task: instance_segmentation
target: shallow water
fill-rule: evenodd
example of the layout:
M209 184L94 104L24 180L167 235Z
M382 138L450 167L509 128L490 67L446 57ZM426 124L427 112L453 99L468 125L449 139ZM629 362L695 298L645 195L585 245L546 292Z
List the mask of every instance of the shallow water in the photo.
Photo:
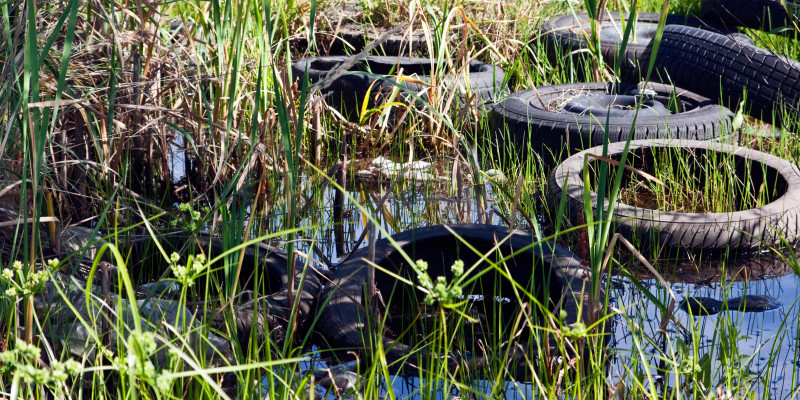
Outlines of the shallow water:
M362 192L358 190L348 191L342 206L344 210L341 229L334 226L332 221L336 220L334 202L335 190L330 188L322 192L322 207L310 211L300 222L299 226L310 226L322 224L312 237L296 243L297 247L308 254L311 249L311 240L315 241L315 246L335 265L358 247L365 247L369 241L367 235L359 242L368 222L364 214L359 210L358 205L366 207L371 215L375 216L381 227L390 235L418 227L447 223L478 223L481 215L469 185L463 185L461 196L449 193L449 189L440 183L427 183L420 185L407 185L402 195L392 194L387 196L382 208L384 213L378 213L378 202L385 194L388 184L357 181L356 186L364 189L365 201L361 201ZM483 213L487 223L502 225L504 223L498 210ZM488 211L494 210L492 185L486 184ZM384 233L378 232L377 239L385 237ZM341 248L337 248L337 241L341 242Z
M699 343L698 359L706 355L711 356L710 373L712 385L723 384L728 373L724 367L739 362L754 380L748 384L760 398L787 398L797 394L799 360L798 355L800 310L800 278L792 273L784 276L770 279L733 282L723 285L717 283L710 286L675 282L670 285L677 298L676 303L689 296L704 296L719 299L748 295L770 295L780 300L782 306L774 310L759 312L740 312L736 310L728 310L715 315L694 317L676 308L674 315L677 322L670 322L667 327L673 353L677 347L676 340L683 340L691 346L694 337ZM628 279L615 277L611 288L614 304L633 321L642 327L644 335L657 339L661 313L657 306L643 295ZM626 375L623 365L637 365L638 355L631 356L634 343L631 332L625 323L617 323L614 329L614 343L618 356L612 366L611 379L615 381ZM660 283L653 278L640 282L666 304L669 296ZM669 387L675 384L674 377L663 383ZM646 351L652 355L658 352L652 345ZM720 362L725 356L738 361ZM653 356L650 361L653 366L658 364Z
M690 350L695 336L699 345L697 359L709 355L711 362L705 367L709 374L709 386L700 392L707 394L721 385L728 390L727 378L740 380L744 377L731 377L724 366L739 363L749 372L747 385L758 397L787 398L798 395L800 360L798 356L800 313L800 278L793 273L768 279L721 283L719 278L708 280L704 271L695 273L702 283L669 283L675 295L674 321L667 324L669 356L677 351L678 341L684 341ZM390 234L417 227L443 223L477 222L479 218L474 197L466 184L460 196L448 194L441 184L407 185L403 195L389 195L383 206L386 213L378 215L375 200L387 189L386 185L357 185L357 189L365 188L365 197L359 189L349 192L350 196L376 215L381 226ZM608 379L612 382L624 381L631 384L624 367L639 369L640 356L630 350L635 347L629 325L634 323L641 327L643 337L656 338L662 318L658 307L650 300L627 278L612 276L609 291L614 309L620 310L613 328L612 352L615 356L609 370ZM350 198L345 198L342 229L337 229L328 222L334 220L334 189L322 191L321 207L309 211L299 226L311 226L327 220L313 235L295 243L297 248L316 257L309 244L313 241L318 248L317 253L331 260L334 265L355 248L367 246L367 238L358 242L366 226L366 219ZM768 295L779 299L783 307L766 312L744 313L733 310L702 317L691 317L676 307L687 296L703 296L721 299L747 295ZM502 393L506 399L526 399L536 396L536 388L528 383L505 381L502 390L491 387L495 383L477 381L470 390L488 395ZM396 376L383 390L391 389L397 398L416 399L424 397L419 391L426 386L417 378L407 378ZM660 376L654 367L650 367L658 394L676 385L674 375ZM644 278L640 283L661 301L666 302L669 294L657 280ZM658 350L652 344L644 346L650 366L658 365ZM441 386L434 398L448 399L459 395L458 391ZM485 213L489 223L504 225L503 219L494 213ZM487 204L490 211L494 206L491 185L487 185ZM326 368L325 363L317 359L313 364L307 363L306 368ZM721 357L732 357L736 362L721 362ZM321 386L318 393L325 394Z
M694 268L690 266L691 281L704 283L668 283L675 295L674 321L667 324L667 357L674 357L681 341L687 343L691 354L694 341L699 345L696 359L710 356L710 364L702 367L708 372L709 382L700 391L706 396L719 385L728 390L731 382L746 380L745 386L759 398L788 398L799 396L800 371L800 277L786 269L776 268L789 274L767 279L720 283L720 278L710 279L705 271L691 272ZM444 184L406 185L402 194L388 195L383 205L384 213L378 213L375 199L380 198L388 188L387 184L357 182L343 202L344 216L341 230L333 226L335 189L327 189L320 192L321 199L318 208L308 209L299 226L322 225L315 232L296 242L296 248L315 257L318 252L335 265L353 249L367 245L367 238L359 242L367 221L355 203L363 204L390 235L416 227L442 223L479 222L478 206L468 184L461 185L462 193L453 195ZM629 327L634 324L643 328L637 339L646 344L644 350L658 394L684 383L683 379L676 381L673 372L663 375L652 366L658 365L661 350L646 339L660 340L662 336L658 332L662 319L662 312L630 279L615 274L608 289L613 308L620 313L615 319L611 348L614 355L608 374L609 381L632 383L626 368L642 371L640 354L634 351L634 337ZM778 309L755 313L745 313L732 310L709 316L692 317L676 307L685 297L700 296L721 299L755 294L776 297L783 305ZM393 376L390 382L384 382L384 391L391 390L397 398L406 399L468 397L468 393L445 387L443 382L426 384L418 379ZM512 399L528 399L537 396L537 388L529 383L508 381L502 382L502 388L494 387L495 382L479 381L471 383L470 392ZM640 284L663 303L670 299L667 290L656 279L640 278ZM494 200L491 184L486 186L487 206L491 212L484 213L489 223L505 225ZM725 366L743 365L739 370L750 371L744 376L732 376ZM318 360L301 365L301 369L326 368L325 362ZM420 394L423 387L435 387L433 396ZM281 214L262 218L281 219ZM324 389L318 386L318 394L325 395ZM312 241L318 249L316 254L311 248ZM730 270L742 267L731 265ZM750 261L762 265L761 260Z

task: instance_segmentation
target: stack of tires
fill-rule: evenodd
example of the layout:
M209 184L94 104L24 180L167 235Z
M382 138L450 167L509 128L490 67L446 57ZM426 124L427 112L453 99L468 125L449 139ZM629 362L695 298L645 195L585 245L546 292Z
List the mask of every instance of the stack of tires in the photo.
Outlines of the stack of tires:
M779 33L792 32L798 27L795 3L786 3L786 8L780 0L706 0L703 5L703 19L670 15L666 19L666 24L651 79L682 88L714 100L733 109L745 100L744 109L752 115L767 122L782 124L783 114L794 111L800 96L800 65L794 60L779 56L756 46L750 38L736 30L739 26L766 30ZM639 13L622 56L620 50L628 15L623 13L605 13L598 22L598 33L603 60L611 70L619 71L621 81L638 82L646 78L652 52L651 39L655 34L659 17L658 13ZM585 13L557 17L544 23L540 35L551 63L576 63L589 58L590 17Z
M719 34L690 27L678 26L666 26L655 62L656 78L665 81L670 81L687 89L706 95L732 107L736 106L746 98L743 105L746 112L755 117L777 125L785 125L785 114L795 113L800 94L800 63L750 44L741 43ZM649 62L650 54L649 50L643 57L643 62Z
M292 76L299 81L307 74L309 84L316 84L329 105L342 114L346 119L356 122L362 119L364 113L397 100L411 105L416 99L429 101L434 81L438 85L437 92L440 100L455 95L462 99L471 95L480 101L491 101L505 89L504 71L496 66L477 61L473 61L459 67L452 67L460 73L442 74L442 70L435 59L397 56L322 56L301 59L292 65ZM397 96L391 96L397 88Z
M642 57L656 33L660 17L659 13L636 13L636 21L629 21L629 13L605 12L596 23L600 42L600 52L605 63L614 71L618 66L620 79L629 82L638 82L644 78L644 72L640 68ZM590 56L587 51L592 47L589 42L591 35L591 20L588 12L557 16L543 23L540 32L541 43L545 48L550 63L554 65L562 65L569 63L576 65L587 61ZM690 26L724 35L737 42L753 44L748 36L717 22L710 23L695 17L676 15L667 15L665 24L672 25ZM621 59L619 53L627 23L634 23ZM579 75L585 71L577 69ZM584 79L588 77L579 76Z
M761 207L726 213L697 213L665 212L620 204L616 206L613 217L615 230L645 247L685 254L751 251L765 245L796 242L800 237L800 171L794 163L753 150L723 144L717 139L734 134L733 114L728 107L742 105L743 112L777 125L785 124L784 116L793 114L800 99L800 64L755 46L750 39L721 22L740 21L742 26L773 29L784 28L796 22L795 17L784 8L776 8L779 1L765 0L760 2L707 0L702 20L670 15L654 61L652 39L656 31L659 14L639 13L626 47L621 51L628 14L606 13L598 20L599 51L605 64L618 73L621 83L580 83L537 87L512 94L492 108L489 123L498 146L513 142L519 149L530 150L553 170L549 184L549 202L553 211L563 206L573 225L583 224L585 195L583 168L596 164L606 142L609 159L620 161L628 139L633 157L625 161L646 172L652 155L666 148L687 150L693 153L722 154L735 158L738 175L745 168L761 172L756 176L736 176L741 180L771 189L768 201ZM590 18L584 13L555 17L542 25L541 37L551 61L557 63L576 63L576 57L586 57L593 47L589 42ZM652 82L635 84L646 77L652 60ZM591 193L592 208L598 207L598 195Z
M506 86L505 71L501 68L472 59L460 60L438 60L429 53L433 33L409 27L400 30L394 29L384 30L360 22L361 6L356 3L346 2L341 10L341 19L332 35L333 39L329 45L319 49L324 56L308 57L295 61L291 67L291 79L295 82L300 82L307 76L309 84L319 88L327 104L351 122L363 122L368 114L399 103L405 106L416 105L417 109L425 107L422 103L429 103L436 112L441 110L440 105L463 105L465 100L480 105L491 102L504 93Z
M535 152L551 170L547 200L553 209L563 209L573 225L582 224L587 192L592 207L606 206L584 184L583 169L601 159L596 155L607 151L604 162L619 163L629 140L632 168L646 172L652 155L661 149L683 149L699 154L721 154L735 158L737 166L748 165L743 171L757 171L744 179L753 187L769 187L769 201L761 207L727 213L699 213L663 212L619 203L613 214L615 230L625 236L662 249L719 254L733 248L752 251L763 245L800 240L800 170L794 163L757 151L722 143L716 139L734 134L734 114L724 104L736 104L746 87L749 109L770 122L777 101L798 101L798 65L754 47L750 39L732 29L690 18L670 16L654 65L656 82L638 83L650 61L651 39L655 33L658 14L639 14L632 40L620 56L620 21L627 19L626 14L608 13L600 23L601 52L606 63L619 71L622 82L593 82L539 87L513 93L492 107L488 118L491 131L502 145ZM431 227L404 232L378 242L375 251L375 289L403 309L382 310L395 317L380 321L380 297L369 293L366 282L370 279L367 250L361 250L335 269L319 298L320 322L315 329L325 345L343 357L353 355L366 360L379 353L393 370L417 369L443 362L478 367L482 361L463 354L424 354L414 350L425 330L415 332L402 318L415 314L414 325L427 318L420 290L401 291L398 278L414 282L420 273L413 263L417 259L429 260L428 274L454 279L452 265L459 259L481 271L460 299L496 309L491 324L502 324L507 316L520 315L520 309L504 311L505 304L489 304L491 299L506 299L518 288L506 283L509 274L552 313L568 323L589 326L602 319L587 295L591 274L576 256L558 245L547 242L536 244L529 233L482 225ZM407 94L403 101L424 100L432 82L491 101L502 91L504 71L475 61L465 66L466 74L444 79L431 79L435 61L397 56L319 57L304 59L292 65L295 78L307 74L309 82L319 85L330 103L348 119L360 121L362 109L378 107L396 87ZM573 57L588 47L584 34L586 14L559 17L544 24L542 35L550 56L562 60ZM481 256L489 251L516 255L506 259L506 277L494 272ZM549 342L540 340L535 344L542 356L556 352ZM413 79L396 78L399 70ZM375 326L390 327L376 332Z

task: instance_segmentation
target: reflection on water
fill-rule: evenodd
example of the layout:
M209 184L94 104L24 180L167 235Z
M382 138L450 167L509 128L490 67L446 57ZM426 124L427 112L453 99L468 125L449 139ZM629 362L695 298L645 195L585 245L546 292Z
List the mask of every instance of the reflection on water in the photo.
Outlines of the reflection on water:
M386 186L357 182L355 190L347 191L347 196L342 196L341 211L341 218L337 217L336 190L328 188L321 193L321 207L308 211L298 226L310 226L321 225L317 231L297 242L296 246L305 253L310 254L312 242L317 251L336 264L356 249L368 245L365 231L368 221L364 213L360 211L359 205L367 209L368 213L377 219L381 227L390 235L422 226L450 223L477 223L483 215L487 223L503 225L503 212L495 207L494 195L490 184L485 185L487 194L487 212L480 213L471 189L469 185L462 185L460 193L452 194L448 188L443 188L441 184L410 185L400 194L392 193L386 195ZM332 222L342 220L340 226ZM384 236L379 231L378 240Z
M724 311L716 315L693 317L676 307L675 321L667 325L673 354L679 345L677 341L684 341L690 350L694 340L698 345L697 359L710 356L709 374L711 387L701 391L707 394L718 385L728 386L724 382L750 380L745 387L752 387L759 398L786 398L792 396L798 381L798 326L800 319L798 299L800 295L800 278L791 272L787 275L770 279L730 282L722 286L718 281L709 285L670 283L678 302L687 297L709 297L721 300L746 295L766 295L776 297L783 306L771 311L755 312ZM629 326L632 322L641 327L645 336L657 339L662 311L626 278L614 277L612 290L615 305L631 319L627 325L621 316L613 331L618 356L612 366L611 379L617 381L629 375L623 365L639 367L640 357L633 349L635 345ZM669 294L655 278L641 281L645 289L667 305ZM656 355L661 352L651 345L645 351L651 356L650 365L659 365ZM750 373L743 376L733 376L737 371L727 369L737 367ZM664 383L668 388L675 384L674 377ZM652 368L650 373L659 374Z

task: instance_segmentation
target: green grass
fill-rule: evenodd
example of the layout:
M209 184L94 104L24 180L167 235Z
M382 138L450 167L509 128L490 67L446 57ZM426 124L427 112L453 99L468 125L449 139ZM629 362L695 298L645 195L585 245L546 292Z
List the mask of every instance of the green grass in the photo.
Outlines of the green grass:
M635 156L630 158L629 163L639 171L650 174L648 177L628 172L626 181L621 189L620 202L644 208L687 213L727 213L761 207L781 194L775 192L775 182L764 181L767 171L750 163L737 162L737 158L730 154L711 151L695 151L674 147L645 152L638 151Z
M268 392L270 398L311 398L316 386L307 368L322 357L334 365L331 352L318 347L310 329L289 328L287 341L245 347L230 328L212 332L230 343L234 358L221 363L208 353L209 321L180 314L174 320L148 321L135 301L137 286L162 278L183 280L175 301L193 311L194 304L231 304L245 289L237 280L244 243L277 242L287 251L300 250L323 262L338 255L329 236L340 235L353 247L368 215L384 235L416 226L450 222L501 221L563 243L575 243L576 231L559 226L542 202L550 169L535 156L505 145L488 152L487 119L435 86L431 90L438 101L424 104L396 129L383 124L378 111L360 127L342 121L319 103L318 89L289 74L287 66L298 58L319 53L320 29L332 25L326 19L342 6L340 1L271 1L87 2L76 0L46 3L27 0L0 2L0 190L19 181L18 197L3 196L1 207L26 210L25 220L55 217L58 223L26 223L3 227L1 261L16 283L0 282L0 326L6 340L0 375L0 396L16 399L56 396L99 398L253 398ZM566 83L603 67L595 50L586 64L549 63L536 31L545 18L571 11L562 3L437 1L408 4L391 0L360 1L364 23L381 28L402 21L429 28L433 69L438 77L463 73L463 61L473 59L502 65L512 91L540 85ZM639 398L707 397L719 387L753 398L757 386L748 385L746 356L736 352L737 326L720 323L713 344L730 353L723 360L724 374L711 372L698 356L699 335L684 338L641 330L642 318L611 310L632 333L635 349L622 357L627 372L618 387L608 382L604 342L590 332L567 328L557 347L566 356L571 346L585 346L587 359L577 367L523 362L532 392L543 398ZM498 333L477 349L468 305L435 304L427 308L431 323L410 326L418 353L438 354L447 349L491 354L491 367L482 375L432 362L417 375L419 385L409 391L421 399L459 392L462 398L495 398L514 385L503 365L514 357L505 341L536 342L553 329L546 320L522 314L491 327ZM53 334L63 315L36 315L30 295L41 289L34 271L74 272L65 263L48 267L45 260L66 257L52 249L53 233L70 224L99 229L110 244L105 254L120 272L105 296L86 285L58 284L57 299L74 293L98 307L103 296L131 318L91 319L78 322L90 329L116 333L110 341L89 335L86 345L107 350L73 357ZM187 276L178 271L207 250L194 245L182 250L177 264L168 261L171 252L150 248L154 261L144 266L129 249L128 240L151 232L157 239L170 229L196 233L207 229L221 236L229 251L213 266L208 258ZM605 209L589 218L588 243L592 301L607 306L609 298L596 297L610 273L627 271L630 261L616 253L605 263L613 233ZM381 155L401 161L434 160L439 181L418 185L401 179L370 185L356 179L352 164ZM395 397L388 365L380 361L359 367L359 398ZM334 185L326 173L341 159L351 197L343 202L353 215L338 234L332 216ZM800 155L800 144L792 133L776 141L746 135L741 142L796 161ZM657 3L649 0L608 6L645 11L698 9L696 2ZM173 183L167 159L179 137L188 162L185 179ZM658 306L657 321L670 321L669 293L640 285L643 296ZM796 58L799 48L794 40L752 33L774 51ZM621 174L599 171L613 199L622 187ZM719 169L709 193L738 183ZM267 277L257 274L250 286L257 297L270 291ZM657 387L656 371L679 383L669 390ZM480 171L501 169L508 179L494 182ZM93 285L101 285L99 260L91 260ZM666 192L681 190L688 180L678 174ZM529 304L527 312L544 316L522 293L512 300ZM446 197L460 201L440 204L418 199ZM598 2L587 0L581 9L597 10ZM167 361L148 365L150 357L161 354ZM161 321L183 331L170 335ZM383 314L374 331L390 323ZM143 333L161 331L169 340ZM179 19L183 30L170 28ZM66 360L79 362L77 372ZM34 343L36 350L15 341ZM703 387L688 383L702 379ZM311 262L303 271L313 274Z

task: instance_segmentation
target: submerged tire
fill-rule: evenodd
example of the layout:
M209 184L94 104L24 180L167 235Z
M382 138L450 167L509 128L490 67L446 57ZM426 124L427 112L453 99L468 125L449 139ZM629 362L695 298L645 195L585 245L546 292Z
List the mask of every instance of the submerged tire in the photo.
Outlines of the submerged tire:
M514 93L491 109L489 120L490 129L503 155L502 147L510 141L519 149L529 149L541 156L545 163L554 166L556 160L561 159L561 152L565 149L569 153L602 144L605 136L606 115L608 115L608 141L613 142L626 141L632 129L634 112L631 108L637 101L642 104L633 132L635 139L676 138L704 140L727 135L732 131L731 123L732 113L705 97L677 88L661 84L648 84L642 93L650 90L650 98L633 94L640 88L635 84L623 83L615 87L611 84L601 83L579 83L547 86ZM680 113L673 113L668 107L671 97L679 100Z
M778 125L782 123L780 115L781 111L780 104L784 103L792 109L796 109L800 96L800 62L775 55L761 48L736 42L722 35L694 28L681 26L666 26L655 62L654 78L669 82L708 97L714 98L731 107L735 107L742 99L743 90L747 90L747 102L744 109L750 111L750 115ZM649 52L646 52L644 62L649 62Z
M499 252L506 256L516 251L522 251L507 262L508 272L522 286L535 282L531 292L537 294L555 315L566 312L565 323L580 321L589 326L596 320L598 312L588 305L589 272L576 257L560 246L548 242L531 247L535 240L529 233L490 225L463 224L448 226L461 238L482 253L487 253L500 241ZM345 356L347 351L354 351L363 359L370 359L379 344L370 340L369 318L365 310L370 307L364 294L368 265L364 260L368 249L361 249L334 271L330 285L323 291L320 302L323 306L317 328L325 344ZM402 250L414 260L427 260L429 277L435 282L438 276L447 276L452 280L451 267L456 260L463 260L467 269L480 260L478 256L465 246L444 226L431 226L396 234L392 238ZM400 305L419 312L421 307L413 305L422 302L421 292L376 269L376 285L388 305L390 312ZM514 298L512 284L498 274L486 273L463 293L463 297L484 305L492 302L485 299ZM376 242L375 263L381 267L417 283L418 279L414 270L387 238ZM404 341L411 333L399 338L385 331L380 339L387 361L391 363L405 359L407 365L426 366L425 356ZM550 355L554 357L561 354L551 344L538 343L540 348L550 346ZM491 292L480 292L485 287L494 288ZM395 334L406 331L401 326ZM473 295L480 297L477 301Z
M694 316L704 316L716 314L726 309L731 311L748 312L764 312L777 309L782 307L782 302L775 297L763 295L746 295L741 297L731 298L727 300L727 307L723 301L708 297L685 297L678 306L679 309Z
M584 33L590 32L590 19L587 12L559 16L545 22L540 30L551 64L563 65L562 57L569 55L576 66L582 58L588 60L585 52L591 47ZM646 71L639 72L640 59L656 32L660 13L637 13L637 22L625 47L625 55L620 65L620 78L625 81L639 82ZM613 69L616 65L621 45L621 38L624 30L620 21L628 19L628 13L605 12L599 30L601 51L604 62ZM717 28L693 17L677 15L668 15L665 23L692 26L715 31L728 35L735 40L752 44L751 40L745 35L738 33L735 29Z
M766 187L771 201L761 207L726 213L690 213L661 211L617 203L614 210L614 230L638 244L642 251L658 250L670 252L677 251L686 251L693 254L719 254L729 250L731 254L758 249L762 244L778 244L783 236L791 245L800 239L800 169L790 162L771 155L747 148L737 147L716 142L652 140L631 141L630 154L634 157L633 168L649 173L654 151L660 149L692 152L688 156L720 155L733 157L739 178L751 183L751 188ZM552 174L549 181L549 198L551 209L556 210L564 193L568 217L573 224L579 224L579 216L583 211L584 186L582 176L584 158L587 153L601 154L602 149L598 147L577 154L564 161ZM615 143L608 146L608 157L620 161L626 143ZM590 193L593 210L597 207L598 198L595 192ZM685 156L678 156L685 162Z
M309 327L314 314L317 299L321 290L321 283L317 274L310 267L304 272L305 263L299 259L295 259L293 290L290 293L290 281L287 274L288 268L288 258L285 252L279 252L275 251L260 259L257 265L265 266L267 273L281 277L280 286L276 291L264 296L233 306L233 326L239 341L245 351L248 349L249 341L252 332L256 331L256 342L261 346L268 338L279 347L283 345L286 338L287 329L292 308L297 300L296 316L294 320L298 328L303 329ZM227 322L225 310L217 310L210 323L210 327L224 332ZM247 253L244 262L248 261Z
M799 14L800 4L793 2L777 0L703 0L702 5L702 16L710 21L714 21L729 26L739 26L778 33L795 31L794 24L800 24Z
M64 352L76 358L95 358L99 351L108 351L113 355L119 355L118 345L125 342L134 329L134 320L129 297L118 297L116 290L111 290L106 298L101 287L93 286L89 294L85 291L88 283L58 272L50 276L33 298L34 309L40 321L45 321L43 332L58 354ZM179 341L193 349L196 354L203 354L207 366L228 366L236 360L229 340L210 332L204 335L198 327L202 324L193 317L193 313L183 301L162 299L149 297L136 300L142 330L158 334L155 338L158 349L150 354L149 358L155 366L163 368L174 367L166 343Z
M368 110L380 104L397 84L413 93L422 93L421 98L427 99L426 89L432 80L431 73L435 71L436 61L431 59L404 57L369 56L349 67L340 75L332 77L333 81L327 81L329 73L352 59L344 56L327 56L302 59L292 65L292 73L295 80L302 79L304 73L308 70L309 84L321 83L327 101L351 121L358 121L361 107L365 98L368 98ZM456 76L450 75L439 78L438 83L445 91L457 89L462 96L468 90L476 96L478 100L493 100L504 88L504 71L498 67L473 60L467 67L468 71L465 79L463 71ZM405 81L399 82L388 74L395 74L401 70L405 76L411 77L424 83Z
M226 311L230 310L230 306L225 310L208 309L201 313L210 319L210 327L223 332L227 331L226 326L230 326L230 332L238 337L240 343L246 350L252 330L255 329L258 343L263 343L268 337L281 346L286 336L289 314L297 298L296 322L299 327L305 327L313 315L317 298L321 289L320 277L310 268L304 271L305 263L301 260L295 259L294 276L290 282L288 254L280 249L264 244L247 246L243 253L239 283L242 288L251 288L257 271L259 279L263 281L269 293L261 292L259 299L240 304L233 304L233 320L226 319ZM207 256L216 257L227 250L220 239L203 235L192 238L184 236L169 235L158 239L169 255L173 250L179 253L188 246L200 246ZM141 242L136 243L133 252L139 256L138 261L142 263L151 239L147 237ZM232 255L238 263L239 251ZM219 261L215 268L222 268L223 261ZM164 268L156 263L155 268ZM158 255L153 258L157 260L162 257ZM290 293L290 283L293 289Z

